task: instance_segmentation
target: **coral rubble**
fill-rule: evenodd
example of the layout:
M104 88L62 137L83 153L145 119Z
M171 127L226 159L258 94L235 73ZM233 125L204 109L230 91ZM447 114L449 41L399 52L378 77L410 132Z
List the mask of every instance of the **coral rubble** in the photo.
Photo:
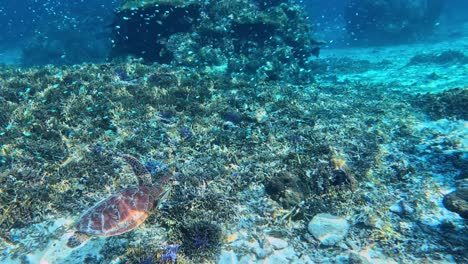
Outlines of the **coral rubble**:
M299 260L298 254L308 254L317 241L303 230L315 214L325 213L343 216L351 225L345 243L362 243L360 248L371 247L374 242L389 256L403 260L428 253L412 247L413 231L423 236L437 231L417 229L408 219L426 222L422 209L431 205L424 191L433 188L423 184L419 192L411 187L426 177L419 171L427 171L428 164L413 157L421 152L429 158L436 158L431 145L416 147L428 130L419 133L414 120L420 108L413 103L421 97L388 90L386 86L371 86L336 82L332 85L296 85L273 81L258 83L220 76L216 72L202 73L193 68L158 64L146 65L134 60L120 63L27 69L4 68L1 73L0 102L2 106L0 191L2 239L15 247L10 257L28 253L28 246L17 235L30 226L66 215L74 215L125 186L135 185L132 174L111 157L121 150L146 156L146 168L156 176L163 171L174 175L173 187L156 212L149 217L144 228L140 228L127 235L111 238L95 259L109 259L113 253L130 261L165 258L164 243L181 245L175 254L178 262L194 260L202 262L220 255L229 258L227 248L256 248L252 259L292 257ZM277 249L256 228L267 235L288 240L286 248ZM455 248L449 251L442 240L435 239L436 247L456 256L462 254ZM136 245L140 241L153 241L150 246ZM261 243L248 246L243 238ZM404 205L404 211L393 208L393 204ZM457 244L456 237L444 237ZM326 255L334 251L319 251ZM397 244L398 253L392 249Z

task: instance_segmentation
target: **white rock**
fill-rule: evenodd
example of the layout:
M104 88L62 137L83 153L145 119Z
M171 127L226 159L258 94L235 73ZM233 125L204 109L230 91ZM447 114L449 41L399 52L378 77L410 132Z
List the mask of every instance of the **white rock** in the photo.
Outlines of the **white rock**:
M273 249L277 250L285 248L288 246L288 242L282 239L270 236L266 236L266 238L265 238L270 244L273 248Z
M273 249L269 244L265 243L260 244L258 241L254 241L256 242L252 243L251 242L250 251L255 254L255 256L259 259L263 259L269 255L273 252Z
M238 263L239 264L250 264L255 263L257 262L255 256L253 254L249 254L247 255L243 255L240 259Z
M262 108L260 108L256 110L255 115L255 119L256 119L258 123L263 123L268 120L268 114L266 110Z
M367 258L363 256L362 257L359 253L351 251L348 257L348 263L354 263L367 264L371 264Z
M262 259L263 259L272 253L274 251L270 248L266 248L256 247L252 249L252 253L254 253L257 258Z
M394 213L398 214L402 214L403 212L403 208L401 207L399 202L396 203L391 206L390 206L389 210Z
M286 248L279 250L275 251L272 255L268 256L263 262L263 263L274 264L297 263L297 258L296 253L293 247L286 247Z
M415 210L406 202L404 201L399 201L391 206L389 209L390 211L399 215L407 214L409 215L413 214Z
M238 263L236 253L235 255L234 251L230 250L229 251L223 250L220 255L217 263L220 264L236 264Z
M336 216L328 214L317 214L310 222L308 225L308 231L318 240L324 245L329 246L333 246L338 242L344 239L347 234L349 230L349 225L346 219Z
M368 248L363 250L359 252L358 253L360 257L368 261L368 263L377 264L396 264L397 262L391 258L386 256L385 253L384 253L379 250L373 250ZM432 262L430 263L434 263L436 262Z

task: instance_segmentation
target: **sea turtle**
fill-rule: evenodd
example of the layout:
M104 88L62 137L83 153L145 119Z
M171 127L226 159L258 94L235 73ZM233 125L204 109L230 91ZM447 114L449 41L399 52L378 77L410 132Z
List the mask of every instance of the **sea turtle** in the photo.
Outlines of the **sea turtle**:
M67 246L73 248L80 245L91 237L96 236L112 236L121 234L129 231L140 225L148 216L154 205L159 199L164 192L168 177L161 177L156 184L152 183L151 176L149 172L142 163L140 163L135 157L125 154L121 156L131 167L138 180L139 185L126 188L101 201L86 211L75 224L75 233L68 239Z

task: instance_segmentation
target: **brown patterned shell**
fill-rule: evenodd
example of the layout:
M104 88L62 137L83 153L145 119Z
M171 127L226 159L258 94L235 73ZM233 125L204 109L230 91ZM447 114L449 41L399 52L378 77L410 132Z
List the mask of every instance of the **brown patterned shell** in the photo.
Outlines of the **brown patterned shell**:
M83 214L76 226L78 232L94 236L111 236L121 234L127 232L140 225L148 216L150 211L153 207L155 202L155 198L152 187L142 186L137 187L129 187L111 196L95 205Z
M138 226L147 218L155 203L164 190L163 187L167 182L166 177L159 178L157 184L152 185L151 176L147 169L135 157L125 154L121 156L131 167L139 182L139 186L129 187L103 200L85 212L76 224L77 233L85 234L91 236L111 236L121 234L129 231Z

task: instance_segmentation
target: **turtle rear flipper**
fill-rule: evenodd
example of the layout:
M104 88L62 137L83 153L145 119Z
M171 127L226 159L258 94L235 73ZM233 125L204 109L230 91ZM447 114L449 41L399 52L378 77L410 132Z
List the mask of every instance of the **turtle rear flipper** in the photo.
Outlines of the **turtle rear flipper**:
M90 239L91 238L87 235L83 233L78 233L78 232L76 233L68 239L67 244L68 247L73 248L80 246L82 243Z

